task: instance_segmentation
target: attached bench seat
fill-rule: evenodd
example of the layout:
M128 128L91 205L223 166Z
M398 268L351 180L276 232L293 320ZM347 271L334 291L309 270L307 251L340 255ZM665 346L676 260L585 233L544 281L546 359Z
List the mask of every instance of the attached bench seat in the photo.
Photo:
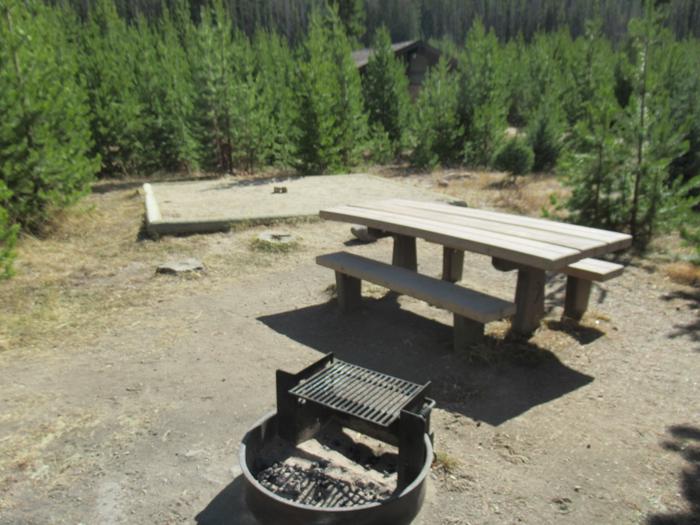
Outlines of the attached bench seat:
M456 349L473 343L483 336L485 323L511 316L516 312L514 303L409 270L345 252L338 252L316 257L317 264L334 270L336 274L336 283L339 307L344 311L355 309L361 303L361 281L365 280L390 289L402 294L411 296L452 312L454 316L454 340Z
M570 276L591 281L603 282L621 275L624 269L623 265L601 260L591 258L587 258L579 261L566 267L564 273Z
M590 296L592 281L603 282L623 274L624 266L622 265L592 258L587 258L570 265L565 268L563 272L567 275L567 284L564 314L565 316L573 319L580 320L587 309Z

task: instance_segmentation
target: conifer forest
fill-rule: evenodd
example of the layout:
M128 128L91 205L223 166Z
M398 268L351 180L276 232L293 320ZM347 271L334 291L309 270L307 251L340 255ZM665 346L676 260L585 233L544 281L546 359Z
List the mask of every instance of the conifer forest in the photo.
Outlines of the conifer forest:
M423 169L454 166L507 171L515 177L534 172L555 172L569 190L567 201L551 203L571 222L630 232L641 250L659 232L673 230L700 246L697 205L700 183L700 5L694 0L260 0L1 0L0 13L0 274L9 275L16 241L21 232L38 232L54 212L84 196L95 178L201 171L228 173L251 172L275 167L304 174L339 173L360 165L402 162ZM417 96L410 96L404 66L395 56L390 43L420 38L442 52L439 63L430 69ZM374 48L362 76L351 56L353 49Z

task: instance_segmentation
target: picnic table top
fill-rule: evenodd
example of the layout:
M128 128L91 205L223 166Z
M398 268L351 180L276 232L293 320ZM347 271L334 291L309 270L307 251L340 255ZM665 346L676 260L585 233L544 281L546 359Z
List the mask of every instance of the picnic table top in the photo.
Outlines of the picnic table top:
M523 265L546 270L558 270L581 259L598 256L628 247L631 243L631 236L622 233L517 215L438 203L413 201L400 199L390 199L363 204L343 205L321 210L319 215L325 219L353 223L401 235L419 238L448 247L487 255Z

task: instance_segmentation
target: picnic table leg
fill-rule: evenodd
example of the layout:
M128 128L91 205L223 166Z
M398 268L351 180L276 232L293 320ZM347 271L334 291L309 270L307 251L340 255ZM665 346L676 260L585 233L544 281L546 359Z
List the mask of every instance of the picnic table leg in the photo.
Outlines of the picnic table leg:
M450 282L457 282L462 279L464 258L464 251L445 247L443 247L443 265L442 280Z
M337 271L335 272L336 282L336 291L338 303L341 311L345 313L353 311L360 307L361 303L361 280Z
M539 269L527 267L520 267L518 271L517 285L515 294L516 312L512 322L512 328L514 332L525 335L529 335L537 329L541 320L544 316L545 271Z
M589 280L577 278L578 277L568 276L567 281L564 315L575 320L580 320L586 311L588 306L592 282Z
M393 265L405 268L413 271L417 271L417 262L416 241L415 237L411 237L402 235L394 235L394 239L392 263Z

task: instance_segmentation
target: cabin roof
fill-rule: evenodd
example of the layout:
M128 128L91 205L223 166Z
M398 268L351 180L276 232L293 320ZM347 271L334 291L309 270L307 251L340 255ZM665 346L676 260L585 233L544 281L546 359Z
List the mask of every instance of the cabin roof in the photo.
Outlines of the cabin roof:
M441 55L440 51L421 40L410 40L392 44L392 48L396 56L405 55L414 51L420 50L433 55L437 58ZM371 55L375 49L372 48L365 48L352 52L352 56L357 68L361 70L365 68Z

